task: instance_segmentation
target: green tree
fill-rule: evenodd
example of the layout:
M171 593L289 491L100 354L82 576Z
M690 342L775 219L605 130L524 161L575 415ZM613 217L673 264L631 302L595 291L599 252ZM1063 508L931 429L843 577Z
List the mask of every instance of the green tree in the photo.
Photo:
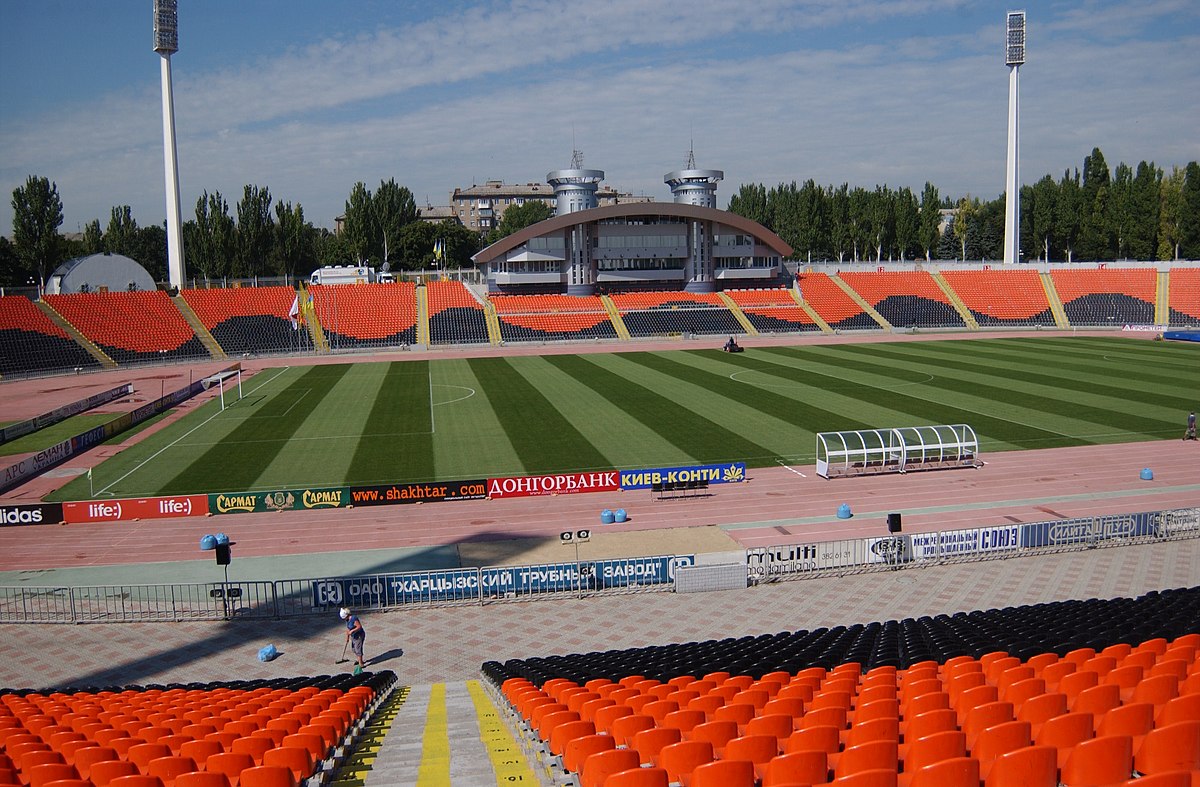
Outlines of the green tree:
M1180 252L1180 231L1182 203L1182 194L1185 175L1185 170L1174 166L1170 175L1163 178L1160 189L1159 208L1159 223L1157 259L1164 261L1178 260Z
M730 199L728 210L733 213L745 217L771 229L775 229L770 225L767 201L767 189L761 184L743 184L737 193Z
M16 287L27 286L30 282L31 276L29 271L25 269L14 245L6 238L0 235L0 286L9 287Z
M246 184L242 200L237 205L238 227L237 276L257 276L267 272L267 263L270 258L275 234L274 222L271 212L272 198L268 189Z
M150 225L136 230L131 240L129 256L142 265L156 282L166 281L168 277L167 272L167 241L165 225Z
M377 237L374 224L374 215L372 207L372 195L361 180L353 186L344 211L345 218L341 232L351 253L354 263L361 264L367 262L370 258L373 237Z
M114 254L120 254L134 259L138 226L132 215L130 205L115 206L111 209L110 220L103 237L105 251Z
M814 255L825 257L829 246L829 234L825 195L825 191L810 178L803 184L798 195L799 243L794 246L797 258L802 254L808 262L812 261Z
M237 244L236 226L229 213L229 205L218 190L211 194L204 192L197 200L195 208L195 222L188 222L194 229L185 230L186 260L189 268L198 272L206 282L232 273Z
M941 234L941 202L937 187L926 181L922 194L919 217L919 243L927 261L932 259L932 252L938 248Z
M1081 194L1081 207L1078 247L1080 257L1089 260L1111 259L1115 257L1115 237L1109 205L1112 198L1110 171L1099 148L1094 148L1091 154L1085 158Z
M852 253L854 246L854 242L850 217L850 201L848 184L844 183L835 189L831 186L828 194L830 238L831 249L839 263L844 262L847 254Z
M1073 173L1068 169L1059 183L1058 194L1055 207L1054 236L1064 258L1068 263L1073 261L1081 225L1081 209L1083 196L1080 184L1080 174L1077 169Z
M324 228L317 230L316 239L317 266L322 267L344 265L354 258L354 253L343 234L335 234Z
M488 233L486 241L489 245L498 241L503 238L539 222L550 218L553 214L548 204L541 200L527 200L522 204L509 206L504 212L499 223L492 231Z
M381 183L378 189L371 198L374 228L378 235L377 245L373 246L371 256L375 257L388 266L392 252L397 246L400 234L404 227L418 220L419 215L414 198L409 189L397 184L393 178Z
M1058 193L1058 187L1048 173L1022 194L1023 230L1022 248L1027 250L1027 254L1038 248L1037 258L1048 262L1051 254L1051 242L1054 235L1055 215Z
M276 221L275 228L276 237L273 245L274 257L274 268L277 273L293 277L310 272L316 267L317 260L315 231L311 223L306 222L302 206L298 203L293 207L292 203L280 201L275 204Z
M978 210L978 201L971 198L969 194L960 199L956 206L955 220L953 226L954 235L960 244L962 261L967 260L968 239L974 217Z
M1137 260L1155 260L1157 249L1157 235L1159 224L1160 191L1163 173L1154 163L1142 161L1138 166L1132 182L1128 201L1129 225L1127 236L1127 252L1130 257Z
M43 177L29 175L25 184L14 189L11 202L13 210L13 243L18 257L25 268L37 276L39 286L44 287L47 276L62 260L62 239L58 231L63 221L62 204L56 184Z
M1115 259L1129 259L1128 244L1131 228L1131 206L1133 191L1133 170L1122 161L1116 167L1110 187L1110 196L1108 204L1108 232L1114 243L1113 249Z
M852 246L852 261L857 262L866 258L867 250L873 243L871 220L871 193L860 187L856 187L849 192L849 227Z
M1200 165L1195 161L1190 161L1185 168L1180 200L1179 245L1180 254L1186 259L1200 259Z
M98 219L94 219L85 225L82 244L82 253L86 255L96 254L104 251L103 240L103 236Z

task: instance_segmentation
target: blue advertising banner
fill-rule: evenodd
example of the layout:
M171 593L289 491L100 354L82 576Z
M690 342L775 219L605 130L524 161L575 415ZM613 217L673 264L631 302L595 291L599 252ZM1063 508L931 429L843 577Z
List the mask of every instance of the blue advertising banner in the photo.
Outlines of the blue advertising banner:
M424 602L438 602L500 597L509 594L529 594L668 583L673 581L675 568L680 565L693 565L695 555L684 555L561 563L514 567L494 567L479 569L454 569L352 578L321 579L312 581L312 603L315 608L343 606L358 608L377 608Z
M1144 512L1125 515L1072 519L1055 522L1032 523L1021 526L1021 547L1030 548L1074 544L1084 542L1156 535L1156 531L1153 514Z
M697 481L705 481L710 484L740 482L746 479L746 466L744 462L726 464L631 470L620 471L620 487L624 490L651 488L655 484L672 483L676 484Z

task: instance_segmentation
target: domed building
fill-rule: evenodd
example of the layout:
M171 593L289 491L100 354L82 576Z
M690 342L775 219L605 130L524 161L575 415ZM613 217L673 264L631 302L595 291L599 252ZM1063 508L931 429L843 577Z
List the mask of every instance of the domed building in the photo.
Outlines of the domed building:
M111 291L147 291L156 289L156 282L140 263L124 255L108 253L98 253L71 259L60 265L47 279L46 294L66 294Z

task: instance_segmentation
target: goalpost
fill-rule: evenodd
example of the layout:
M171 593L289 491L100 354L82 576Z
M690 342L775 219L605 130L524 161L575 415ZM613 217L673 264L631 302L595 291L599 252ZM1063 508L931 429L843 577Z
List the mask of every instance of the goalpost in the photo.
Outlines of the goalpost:
M236 384L237 396L230 401L230 406L237 401L243 398L242 383L242 371L239 364L236 368L225 370L210 376L203 379L202 383L205 389L211 388L214 383L218 386L222 413L226 408L225 390L224 381L227 379L236 376Z

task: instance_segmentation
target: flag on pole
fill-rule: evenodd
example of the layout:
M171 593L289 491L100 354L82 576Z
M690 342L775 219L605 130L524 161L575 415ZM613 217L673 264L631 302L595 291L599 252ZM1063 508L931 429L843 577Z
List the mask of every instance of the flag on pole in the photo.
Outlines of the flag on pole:
M90 482L92 479L92 468L89 467L88 471L87 472L87 477Z
M298 317L300 312L298 295L295 296L289 312L289 318L294 330L298 330L299 326L299 321Z

